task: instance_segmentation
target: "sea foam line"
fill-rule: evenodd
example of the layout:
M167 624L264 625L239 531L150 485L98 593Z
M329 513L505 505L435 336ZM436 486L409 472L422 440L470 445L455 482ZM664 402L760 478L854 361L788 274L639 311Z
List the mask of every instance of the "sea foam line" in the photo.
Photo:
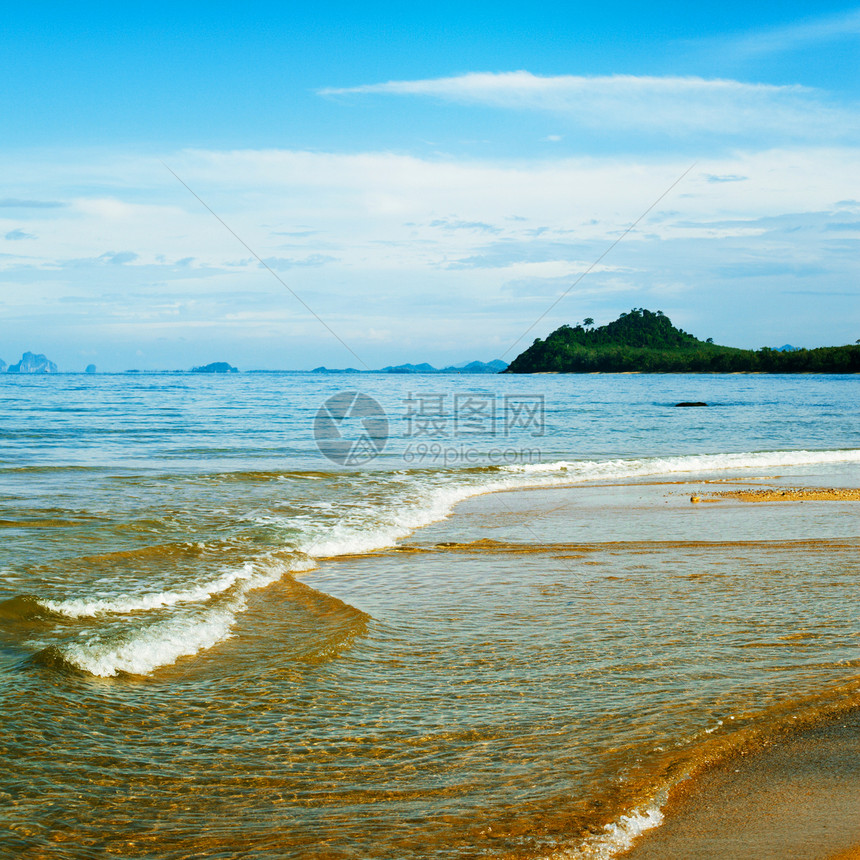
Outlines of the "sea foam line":
M831 451L752 452L591 461L585 460L499 466L492 477L456 484L456 475L450 484L426 487L420 498L398 498L384 513L384 522L376 524L340 522L302 540L298 548L311 557L326 558L369 552L391 546L417 529L447 517L458 503L481 494L517 489L552 487L597 480L634 478L670 474L784 467L845 462L860 463L860 449Z
M216 595L228 590L241 580L249 578L253 571L253 565L249 562L239 571L226 572L215 580L183 590L159 592L133 597L126 597L110 599L92 598L81 598L57 601L49 600L39 600L42 606L54 612L70 618L92 617L105 614L125 614L162 608L184 603L205 601Z
M209 609L202 615L171 618L132 630L124 630L117 634L99 633L58 647L59 653L66 662L93 675L104 677L115 676L121 672L140 675L146 675L185 656L192 656L215 645L229 637L237 616L247 608L245 597L249 591L267 586L281 578L286 571L299 572L314 569L315 563L309 560L292 560L288 565L282 561L265 566L259 562L246 564L240 573L231 581L240 583L237 593L225 604ZM115 601L116 605L132 605L138 608L150 608L148 600ZM206 586L201 586L201 595L206 593ZM221 577L222 584L231 577Z
M492 477L457 481L456 473L448 483L429 486L408 498L401 494L380 510L368 507L370 514L353 523L342 521L306 536L296 549L310 558L274 563L272 559L249 562L237 571L227 571L213 581L185 590L105 600L42 601L46 608L75 618L110 613L122 614L206 601L235 587L236 593L227 605L209 610L203 618L170 619L106 642L98 637L61 646L60 651L66 660L91 674L109 676L122 672L144 674L211 647L229 636L237 614L245 610L244 594L278 580L286 571L299 572L315 568L314 559L368 552L390 546L419 528L447 517L458 503L476 495L507 490L559 486L595 480L632 478L668 474L768 468L842 462L860 462L860 449L837 451L758 452L594 461L558 461L553 463L503 466L491 473ZM619 839L639 828L656 825L659 807L618 821L617 829L605 839ZM596 854L579 856L612 856Z
M661 807L665 804L667 797L666 792L662 792L652 805L620 816L617 820L606 825L603 831L587 838L578 845L561 849L541 859L543 860L609 860L630 849L635 841L644 833L662 824L664 817Z
M113 677L121 672L145 676L160 667L171 664L183 656L191 656L228 638L237 612L244 610L244 601L238 601L232 606L212 612L203 620L177 619L164 622L110 642L104 642L97 636L88 641L71 643L58 649L66 662L93 675L104 677Z
M248 562L239 570L227 571L215 579L184 590L159 592L132 597L123 597L110 599L92 598L80 598L56 601L50 600L38 600L41 606L53 612L72 618L94 617L105 614L126 614L168 607L180 604L205 602L217 595L228 591L238 583L244 584L243 590L261 587L273 581L272 574L278 578L288 571L297 572L313 569L315 563L304 560L296 560L287 565L273 565L268 570L257 561Z
M568 471L577 475L582 480L643 475L671 474L681 472L716 471L736 469L823 464L842 462L860 462L860 450L855 449L814 451L800 450L681 455L672 457L659 457L594 461L584 460L529 464L513 464L500 467L503 471L530 473Z

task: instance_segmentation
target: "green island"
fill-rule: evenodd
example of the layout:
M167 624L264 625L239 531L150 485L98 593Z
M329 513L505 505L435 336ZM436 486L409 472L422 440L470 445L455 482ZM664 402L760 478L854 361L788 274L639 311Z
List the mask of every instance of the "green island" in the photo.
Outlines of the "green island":
M860 345L850 345L805 349L801 348L775 349L767 347L751 350L718 345L710 339L704 341L674 326L665 314L640 308L621 314L619 318L603 326L595 327L592 318L574 326L562 325L543 340L539 339L512 361L504 373L579 373L604 372L681 373L860 373Z

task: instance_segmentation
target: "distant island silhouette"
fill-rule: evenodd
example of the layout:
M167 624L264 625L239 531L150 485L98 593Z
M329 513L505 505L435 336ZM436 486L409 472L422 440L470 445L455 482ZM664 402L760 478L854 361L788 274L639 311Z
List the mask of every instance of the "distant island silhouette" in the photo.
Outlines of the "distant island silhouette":
M35 354L28 351L23 354L21 360L15 364L7 366L5 362L0 359L0 372L4 371L8 373L37 374L57 373L58 369L56 364L48 359L44 354Z
M428 363L414 364L405 364L394 366L387 366L379 370L367 371L361 371L354 368L336 369L330 369L323 366L315 368L311 373L378 373L401 374L496 374L505 370L508 365L503 361L498 359L488 362L474 361L455 366L450 366L440 369L433 366Z
M715 344L712 339L702 340L676 327L662 311L635 308L605 325L595 327L593 319L587 318L577 325L562 325L544 339L538 338L509 364L497 358L488 362L474 361L438 368L428 363L391 365L375 370L360 370L352 367L336 369L319 366L310 371L246 370L251 373L292 372L318 374L357 374L361 373L409 375L430 374L497 374L625 372L656 373L818 373L839 374L860 373L860 343L808 349L787 344L777 348L765 347L753 350ZM17 363L8 365L0 358L0 374L55 374L59 372L56 364L44 355L27 351ZM217 361L184 370L124 370L126 374L153 373L237 374L239 369L225 361ZM84 373L94 374L97 366L89 364Z
M196 373L238 373L238 368L231 366L228 362L221 362L214 362L206 365L193 367L191 372Z
M774 373L860 373L860 345L851 345L805 349L786 345L778 349L763 347L756 351L714 344L711 338L704 341L674 326L665 314L639 308L621 314L618 319L596 328L590 318L575 326L563 325L543 340L539 339L512 361L504 373L578 373L601 372L686 373L724 373L747 372Z

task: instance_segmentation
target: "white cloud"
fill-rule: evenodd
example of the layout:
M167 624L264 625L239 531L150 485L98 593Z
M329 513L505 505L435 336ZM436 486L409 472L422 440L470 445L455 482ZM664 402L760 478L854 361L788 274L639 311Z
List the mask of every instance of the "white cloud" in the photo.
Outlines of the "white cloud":
M622 75L600 76L538 76L526 71L493 73L473 73L438 79L394 81L343 88L320 89L320 95L376 94L427 97L469 105L481 105L505 109L547 111L563 115L588 128L611 130L632 128L675 135L701 133L742 136L772 133L803 139L842 139L859 131L858 111L829 103L825 93L798 85L777 85L695 77L663 77Z
M432 159L382 152L347 154L249 150L177 152L164 159L269 264L290 270L283 280L349 343L367 344L366 361L374 367L422 356L438 362L435 343L474 344L474 357L487 356L491 337L510 342L691 165L677 157L555 158L509 161ZM77 177L96 168L87 162L67 164L68 186L57 182L61 160L46 183L25 160L9 169L21 186L8 192L68 199L70 205L27 216L39 242L21 243L33 256L0 258L0 297L17 332L60 331L95 342L104 323L123 327L122 343L153 337L161 321L165 336L207 345L213 329L227 341L245 339L252 357L257 332L281 344L272 361L235 357L242 366L354 363L282 286L156 160L100 159L98 180L87 195ZM810 147L738 153L702 161L562 302L545 325L637 306L671 308L698 307L707 295L721 296L720 308L745 307L754 296L797 287L766 312L785 320L785 340L791 340L790 320L804 318L819 292L843 289L855 260L860 203L846 201L845 177L853 174L860 152L857 148ZM849 297L841 300L840 324L853 325ZM18 223L0 215L0 230L9 231ZM764 268L775 259L788 275ZM284 338L291 331L301 331L301 344ZM737 324L734 310L724 327Z
M111 252L106 252L99 257L99 261L104 261L116 265L122 265L133 262L138 259L139 254L129 251L116 252L110 251Z
M752 56L786 52L860 37L860 9L856 9L834 15L808 19L785 26L763 29L738 37L727 45L723 44L723 49L744 56Z

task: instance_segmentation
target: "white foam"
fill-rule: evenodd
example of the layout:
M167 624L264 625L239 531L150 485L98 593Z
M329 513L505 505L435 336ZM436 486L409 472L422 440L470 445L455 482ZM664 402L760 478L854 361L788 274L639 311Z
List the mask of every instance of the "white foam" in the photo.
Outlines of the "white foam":
M237 570L225 571L210 581L184 589L140 595L58 601L40 601L48 609L75 618L112 614L124 615L186 605L188 609L222 595L221 606L208 608L203 616L172 618L144 626L135 621L136 629L119 640L103 641L97 638L72 643L60 648L67 660L93 674L108 676L121 672L144 674L210 647L229 636L237 614L245 609L244 597L251 589L263 587L279 579L286 572L315 568L314 559L369 552L391 546L415 530L449 515L458 503L472 496L511 489L549 487L602 479L617 479L678 473L709 473L726 470L764 469L842 462L860 463L860 450L757 452L630 459L587 460L504 466L492 471L426 472L411 482L396 481L382 499L342 508L345 514L334 521L301 524L305 536L299 540L293 557L263 556ZM619 819L612 832L600 836L606 845L658 824L659 807ZM295 534L296 519L279 520ZM571 856L613 856L596 853Z
M660 825L665 820L660 806L667 800L664 792L655 803L647 808L635 810L629 814L620 816L618 820L607 825L601 833L589 837L576 846L562 848L541 860L609 860L630 849L635 841L644 833Z
M125 614L162 608L179 604L206 601L215 595L227 591L239 581L248 578L252 565L245 565L242 570L226 572L214 580L184 590L159 592L132 597L121 597L108 599L98 598L83 598L60 601L44 600L39 601L42 606L54 612L72 618L91 617L104 614Z
M232 609L226 608L209 613L203 620L177 619L157 624L116 641L105 641L98 635L85 642L75 642L58 649L68 662L96 676L110 677L122 672L140 675L145 675L160 667L174 663L180 657L193 655L226 639L235 620L235 612L242 608L238 605Z
M269 585L279 579L287 570L297 572L313 569L316 565L313 561L293 559L287 563L264 557L256 562L248 562L232 581L242 583L236 593L227 603L199 614L170 619L130 629L115 637L109 633L99 634L61 646L58 650L68 662L94 675L111 678L121 672L145 675L184 656L190 656L214 646L228 637L237 615L246 609L245 597L249 591ZM127 601L139 609L141 601ZM199 591L202 599L208 592L204 587Z
M589 461L561 461L539 464L506 465L476 478L469 476L460 484L456 472L445 485L426 485L411 497L400 498L382 509L369 506L364 510L364 517L344 518L332 525L310 533L298 546L301 551L315 558L327 558L376 550L391 546L417 529L448 516L459 502L477 495L505 490L547 487L597 480L630 478L681 473L708 473L727 470L744 470L845 462L860 462L860 450L833 451L746 452L738 453Z
M308 555L317 558L327 558L356 553L363 553L390 546L417 529L448 516L457 503L471 496L508 486L508 482L495 482L484 486L448 486L431 489L412 500L397 500L387 509L379 510L369 509L365 517L371 522L356 522L342 521L308 536L300 545L300 549Z
M80 598L61 601L39 600L39 604L53 612L72 618L92 617L105 614L127 614L163 608L180 604L206 602L214 596L226 592L238 583L242 584L244 591L261 586L255 583L262 578L262 584L267 584L287 571L299 571L311 569L315 566L313 562L297 559L288 564L262 564L258 561L245 563L241 569L224 572L213 580L183 590L158 592L136 596L125 596L113 598Z
M849 450L749 452L676 456L635 459L619 459L600 461L560 461L549 463L505 465L499 468L508 472L537 475L555 472L567 472L580 480L607 477L630 477L641 475L671 474L681 472L704 472L740 469L769 468L847 462L860 462L860 450Z

